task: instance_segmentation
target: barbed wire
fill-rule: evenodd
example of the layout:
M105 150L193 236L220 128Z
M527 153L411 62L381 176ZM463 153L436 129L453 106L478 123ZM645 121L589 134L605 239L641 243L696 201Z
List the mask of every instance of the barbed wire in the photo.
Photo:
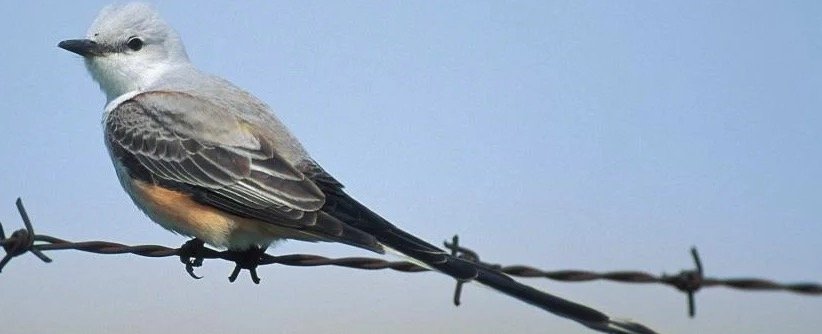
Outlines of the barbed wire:
M411 273L429 271L429 269L407 261L388 261L376 258L360 257L332 258L307 254L295 254L276 256L261 252L258 257L249 262L245 255L235 251L219 251L205 247L202 242L196 239L187 242L178 249L159 245L142 245L132 246L106 241L94 241L72 242L48 235L36 234L21 199L17 198L16 205L25 227L7 237L0 222L0 244L7 253L0 261L0 272L13 258L30 252L47 264L52 261L43 251L74 250L99 254L132 254L147 257L179 257L189 275L197 279L201 278L194 273L194 268L202 265L204 259L220 259L235 262L236 266L228 279L234 283L242 269L248 270L254 283L260 283L256 270L258 265L276 264L301 267L332 266L369 270L391 270ZM695 317L695 305L694 294L703 288L724 287L747 291L782 291L806 295L822 296L822 284L807 282L786 284L759 278L736 278L724 279L705 277L700 257L695 247L690 250L696 269L685 270L673 275L656 275L640 271L621 271L599 272L580 270L560 270L548 271L525 265L512 265L506 266L481 262L477 252L459 245L459 238L455 236L443 244L455 255L512 276L526 278L543 278L565 282L584 282L600 280L622 283L645 284L661 284L673 287L687 295L689 317ZM454 295L454 304L459 306L463 281L458 281Z

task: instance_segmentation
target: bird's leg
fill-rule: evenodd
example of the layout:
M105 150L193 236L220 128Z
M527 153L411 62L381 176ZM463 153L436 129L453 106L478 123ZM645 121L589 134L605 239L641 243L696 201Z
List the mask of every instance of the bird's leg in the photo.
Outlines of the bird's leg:
M260 278L258 277L256 269L265 253L265 248L255 246L243 251L227 251L231 256L236 265L232 273L229 277L229 282L234 282L237 278L241 270L245 269L249 270L252 281L256 284L259 284Z
M203 263L203 258L202 254L206 248L202 240L195 238L188 241L180 247L179 252L180 259L183 264L185 264L187 273L193 278L197 279L201 279L201 276L197 276L194 272L194 267L200 267Z

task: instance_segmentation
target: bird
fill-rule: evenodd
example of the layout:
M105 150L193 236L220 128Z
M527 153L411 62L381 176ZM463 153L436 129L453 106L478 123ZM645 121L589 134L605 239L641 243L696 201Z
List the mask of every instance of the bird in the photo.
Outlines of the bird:
M199 70L189 59L180 37L152 6L141 2L105 7L90 26L84 39L63 40L58 46L81 56L89 73L106 96L103 118L104 140L120 184L133 201L150 219L166 229L219 248L256 254L280 240L290 239L314 242L337 242L379 253L392 249L460 281L475 281L561 316L571 317L592 329L620 333L653 333L642 325L609 318L600 312L524 285L497 270L453 255L398 227L347 194L342 184L318 164L264 102L226 80Z

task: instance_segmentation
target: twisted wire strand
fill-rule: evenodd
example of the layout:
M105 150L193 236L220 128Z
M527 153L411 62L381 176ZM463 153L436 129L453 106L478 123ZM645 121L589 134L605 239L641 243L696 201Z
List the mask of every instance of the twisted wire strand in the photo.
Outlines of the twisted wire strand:
M189 242L179 248L173 248L157 245L139 245L133 246L105 241L93 241L73 242L47 235L36 234L20 199L15 203L26 228L15 231L7 238L0 222L0 244L7 253L0 261L0 273L12 258L28 253L32 253L46 263L52 261L42 252L61 250L75 250L99 254L132 254L147 257L179 257L192 277L197 278L192 269L201 265L203 259L221 259L238 263L229 279L234 282L241 269L248 269L254 282L259 282L256 272L256 266L275 264L304 267L325 266L336 266L356 269L373 270L389 269L401 272L421 272L430 270L413 263L404 261L388 261L376 258L359 257L331 258L307 254L295 254L275 256L263 253L251 264L242 264L236 252L215 250L205 247L198 248L192 253ZM680 291L687 294L689 314L692 318L695 314L694 294L700 289L710 287L724 287L747 291L782 291L815 296L822 296L822 284L809 282L791 283L782 283L760 278L740 278L722 279L705 277L697 250L692 247L691 252L696 269L692 270L684 270L674 275L656 275L640 271L622 271L598 272L579 270L562 270L548 271L529 266L521 265L503 266L481 262L477 252L459 245L456 235L451 242L445 242L445 247L451 250L453 254L512 276L527 278L543 278L565 282L583 282L599 280L623 283L646 284L662 284L674 287ZM454 298L455 305L459 305L463 282L457 282Z

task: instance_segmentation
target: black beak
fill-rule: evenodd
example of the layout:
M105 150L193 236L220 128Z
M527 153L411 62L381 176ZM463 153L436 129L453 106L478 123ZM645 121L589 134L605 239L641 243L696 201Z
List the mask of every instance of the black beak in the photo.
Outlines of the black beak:
M75 39L71 40L67 40L61 41L58 45L58 47L85 57L92 57L104 55L108 51L106 47L91 40L87 39Z

